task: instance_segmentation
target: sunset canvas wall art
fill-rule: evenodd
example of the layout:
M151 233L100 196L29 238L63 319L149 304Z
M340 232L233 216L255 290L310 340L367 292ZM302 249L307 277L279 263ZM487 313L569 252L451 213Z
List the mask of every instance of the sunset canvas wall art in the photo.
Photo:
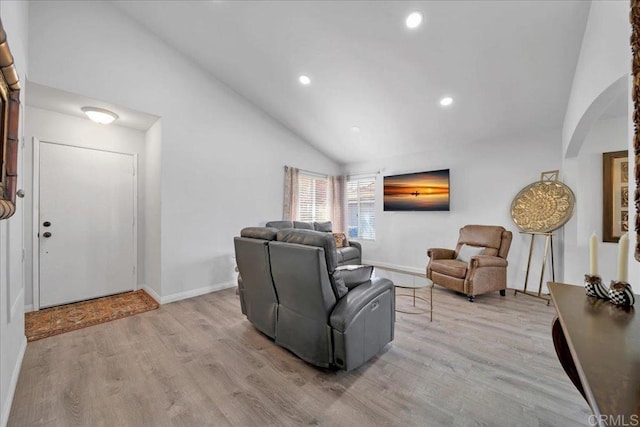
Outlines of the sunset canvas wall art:
M388 176L384 177L384 211L450 211L450 192L449 169L433 171L400 175Z

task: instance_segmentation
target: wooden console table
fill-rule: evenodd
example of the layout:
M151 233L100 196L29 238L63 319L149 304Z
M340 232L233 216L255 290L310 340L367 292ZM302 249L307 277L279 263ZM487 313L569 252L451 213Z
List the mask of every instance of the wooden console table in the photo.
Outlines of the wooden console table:
M631 422L640 415L640 317L633 308L625 310L606 301L586 296L584 287L549 282L548 286L558 314L552 325L552 333L557 355L566 373L587 401L595 417L591 422L597 422L599 426L624 421Z

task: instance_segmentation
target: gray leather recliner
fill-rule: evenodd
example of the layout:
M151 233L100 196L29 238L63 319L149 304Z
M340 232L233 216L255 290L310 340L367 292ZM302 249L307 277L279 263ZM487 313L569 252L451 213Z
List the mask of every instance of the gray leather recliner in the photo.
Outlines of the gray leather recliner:
M273 231L261 233L252 228L243 230L240 237L236 239L236 256L242 284L241 296L247 309L247 317L258 329L262 330L249 315L249 307L260 313L271 312L272 302L270 298L255 300L265 293L248 292L248 288L255 290L256 283L267 284L264 265L256 261L257 247L266 246L273 289L276 300L275 342L309 363L323 367L335 367L349 371L358 367L380 352L394 338L394 287L390 280L383 278L360 277L361 283L345 282L337 262L335 241L331 235L309 230L284 229L277 232L275 240L271 239ZM247 245L250 238L258 241L257 245ZM351 279L359 274L344 274ZM255 310L256 304L263 308ZM244 251L254 254L249 256Z

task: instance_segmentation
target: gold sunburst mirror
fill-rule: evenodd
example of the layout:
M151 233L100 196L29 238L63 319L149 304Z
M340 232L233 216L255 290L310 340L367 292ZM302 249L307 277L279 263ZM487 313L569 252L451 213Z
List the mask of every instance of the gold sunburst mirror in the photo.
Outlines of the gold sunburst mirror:
M558 180L558 171L542 172L540 180L528 185L517 194L511 205L511 215L514 222L521 231L545 233L553 231L561 227L571 218L575 205L575 196L570 188Z

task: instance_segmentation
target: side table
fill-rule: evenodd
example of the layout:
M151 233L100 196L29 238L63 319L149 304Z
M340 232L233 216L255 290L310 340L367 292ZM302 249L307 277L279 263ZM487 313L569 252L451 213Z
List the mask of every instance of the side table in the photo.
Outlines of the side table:
M397 297L408 297L413 299L413 307L417 308L412 311L401 310L397 309L397 305L394 300L394 304L396 307L395 311L407 314L426 314L428 310L421 310L416 307L416 303L416 299L421 300L425 302L429 302L429 308L430 320L432 323L433 317L433 291L434 283L430 279L426 279L426 282L422 283L414 284L396 284L394 287L404 289L411 289L413 293L409 294L398 294L394 291L394 297L397 302ZM422 297L416 295L416 289L426 288L424 287L430 287L430 297L428 301Z

